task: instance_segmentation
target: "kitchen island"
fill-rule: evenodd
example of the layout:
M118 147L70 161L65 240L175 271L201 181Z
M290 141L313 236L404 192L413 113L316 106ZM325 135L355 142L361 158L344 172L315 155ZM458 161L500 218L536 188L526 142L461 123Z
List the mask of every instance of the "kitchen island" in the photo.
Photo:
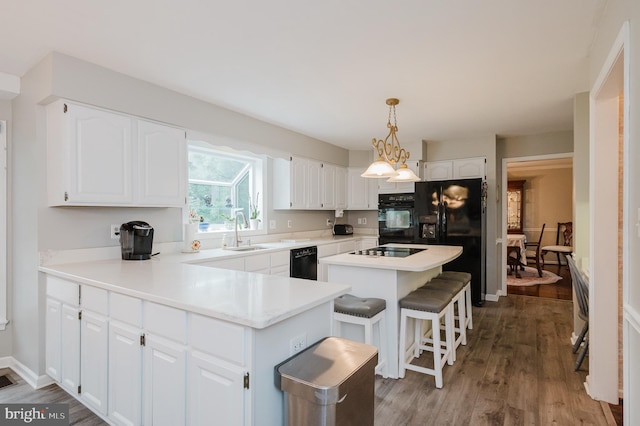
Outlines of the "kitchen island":
M389 377L398 378L399 348L400 310L397 302L412 291L423 285L441 272L441 266L461 256L462 248L457 246L394 244L387 244L382 248L398 248L397 252L406 251L418 251L405 257L367 255L347 253L320 259L320 263L328 265L328 282L348 284L352 287L351 294L360 297L382 298L386 300L387 342L386 352ZM342 328L344 337L364 342L362 328L344 324ZM407 335L408 344L413 343L413 335Z
M331 334L331 322L334 298L349 291L349 285L321 283L283 277L153 260L145 261L104 260L91 262L40 266L47 293L46 332L46 372L62 387L109 422L117 424L168 424L283 425L283 395L274 385L273 368L293 353Z

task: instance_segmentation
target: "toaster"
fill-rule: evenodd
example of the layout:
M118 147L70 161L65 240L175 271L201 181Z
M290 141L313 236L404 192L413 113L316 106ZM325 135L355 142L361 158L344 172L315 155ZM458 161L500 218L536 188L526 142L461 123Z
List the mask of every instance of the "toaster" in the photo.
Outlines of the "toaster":
M348 224L335 224L333 230L333 234L336 235L352 235L353 233L353 226Z

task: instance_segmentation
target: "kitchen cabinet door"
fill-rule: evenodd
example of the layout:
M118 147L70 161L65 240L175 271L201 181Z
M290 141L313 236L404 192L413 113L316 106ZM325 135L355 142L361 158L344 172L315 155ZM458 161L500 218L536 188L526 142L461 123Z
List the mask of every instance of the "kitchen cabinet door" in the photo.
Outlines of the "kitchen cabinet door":
M348 169L343 167L336 166L335 175L335 209L346 209L348 204L348 191L347 187L348 175Z
M486 158L482 157L476 157L474 158L470 158L453 160L453 179L480 178L486 179Z
M214 357L199 351L191 351L189 358L189 397L188 424L204 426L215 424L234 426L245 425L245 397L246 391L244 387L245 369L222 361Z
M108 371L108 405L109 409L108 418L118 425L142 425L141 415L142 411L142 353L141 338L142 332L139 328L130 326L126 324L111 320L109 328Z
M174 206L181 207L186 204L186 140L184 130L144 120L138 120L137 152L138 174L138 204L148 206Z
M62 322L62 303L52 298L47 298L46 323L46 334L45 359L46 373L57 382L60 382L61 376L61 356Z
M292 157L290 167L290 208L295 209L304 209L307 205L307 189L309 177L309 172L306 160ZM279 191L285 191L287 188L280 188Z
M453 161L434 161L432 162L428 162L424 164L425 172L425 180L429 181L448 180L453 178Z
M61 364L60 385L69 392L75 395L79 392L80 378L80 332L79 307L63 304L61 314L61 336L60 340L61 350Z
M81 381L82 385L80 398L84 403L95 411L103 415L107 415L107 405L108 385L107 381L108 365L108 321L105 316L83 309L81 323L81 348L80 352L81 356L80 362L81 368Z
M323 209L327 209L331 210L336 208L336 166L331 164L324 163L322 166L322 201L321 206Z
M144 423L156 426L170 426L186 424L186 350L183 345L151 334L146 334L146 345L144 351ZM215 412L210 413L215 417Z
M65 101L59 101L48 105L47 110L47 180L49 205L129 205L133 204L132 179L133 162L132 129L132 118L122 115Z
M379 182L378 187L378 192L387 194L390 193L411 193L415 192L415 182L389 182L385 179L371 179ZM417 176L422 177L423 175L423 167L422 162L418 161L407 161L407 167L413 171Z
M378 202L378 179L368 178L363 178L361 175L364 169L358 168L348 168L348 184L347 193L348 197L347 208L350 210L377 210Z
M322 203L322 197L323 191L322 186L322 163L312 160L307 160L308 173L307 200L306 208L308 209L319 210L323 208Z

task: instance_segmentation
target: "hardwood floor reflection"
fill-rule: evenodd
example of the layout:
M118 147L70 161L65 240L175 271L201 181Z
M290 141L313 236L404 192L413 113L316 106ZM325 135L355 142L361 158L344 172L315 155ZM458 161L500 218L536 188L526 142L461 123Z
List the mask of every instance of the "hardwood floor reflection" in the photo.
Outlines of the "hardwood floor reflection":
M583 383L587 374L585 370L574 372L573 367L575 360L570 341L573 311L572 302L553 298L510 295L495 302L486 302L483 307L474 308L474 329L469 333L467 346L459 346L456 364L444 368L444 388L436 389L433 377L409 371L404 379L398 380L376 378L376 391L375 424L379 426L394 425L545 425L553 424L564 425L584 424L601 425L616 424L608 421L602 405L586 394ZM423 365L431 364L425 356L415 362Z

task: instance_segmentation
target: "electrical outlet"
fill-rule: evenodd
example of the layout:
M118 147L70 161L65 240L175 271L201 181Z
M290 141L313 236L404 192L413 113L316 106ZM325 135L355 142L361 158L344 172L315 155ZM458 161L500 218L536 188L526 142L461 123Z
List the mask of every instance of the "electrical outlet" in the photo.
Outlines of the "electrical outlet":
M111 228L110 235L111 239L118 240L119 240L120 230L120 225L112 224L111 225L110 230Z
M363 219L362 217L362 224L366 225L367 224L367 220L365 216Z
M302 334L292 338L290 341L290 355L292 355L301 351L307 347L307 339L306 333Z
M362 218L358 218L357 221L357 222L360 226L362 223Z
M334 225L333 224L331 220L332 219L326 219L326 226L330 227Z
M287 222L287 226L288 228L292 228L292 220L288 220Z

